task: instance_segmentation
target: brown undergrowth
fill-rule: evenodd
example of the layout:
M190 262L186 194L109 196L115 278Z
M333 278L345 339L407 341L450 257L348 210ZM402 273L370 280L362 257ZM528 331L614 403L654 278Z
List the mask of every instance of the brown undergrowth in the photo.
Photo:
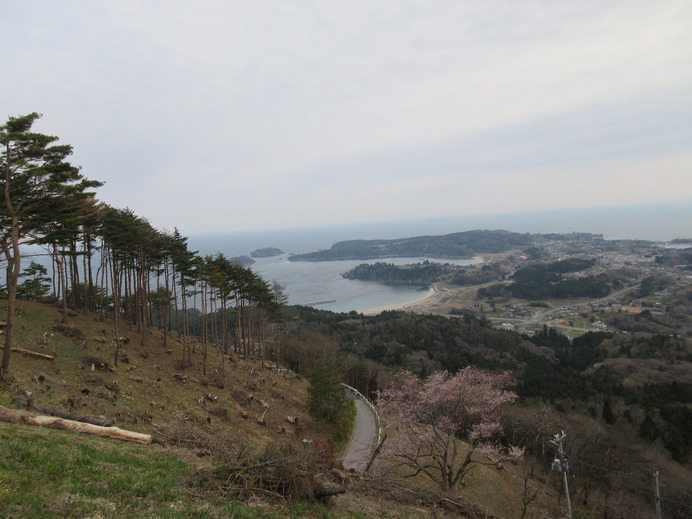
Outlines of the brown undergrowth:
M13 353L10 372L0 382L0 404L8 406L19 396L43 408L59 408L100 418L121 428L152 434L157 445L141 449L165 449L194 469L180 485L193 502L203 502L211 497L263 504L279 511L303 501L326 507L317 517L432 517L489 517L467 501L442 495L418 483L410 486L403 481L362 477L341 471L323 440L333 437L335 425L318 422L308 414L307 380L272 363L244 357L233 352L223 355L218 346L207 344L206 376L203 363L204 345L198 341L192 343L192 365L181 369L182 343L176 333L167 335L165 346L163 331L151 328L145 335L143 344L136 328L126 329L120 336L125 340L116 366L113 323L88 313L72 313L68 325L60 325L61 309L38 303L20 302L14 344L26 349L56 356L54 361Z

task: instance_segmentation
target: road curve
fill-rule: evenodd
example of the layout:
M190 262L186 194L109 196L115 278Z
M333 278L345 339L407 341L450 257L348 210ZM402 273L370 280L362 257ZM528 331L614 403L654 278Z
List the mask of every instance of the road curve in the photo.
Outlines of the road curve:
M360 472L364 471L369 461L376 443L377 427L375 417L371 409L361 398L350 397L355 398L356 416L354 427L348 448L343 458L342 462L345 469Z

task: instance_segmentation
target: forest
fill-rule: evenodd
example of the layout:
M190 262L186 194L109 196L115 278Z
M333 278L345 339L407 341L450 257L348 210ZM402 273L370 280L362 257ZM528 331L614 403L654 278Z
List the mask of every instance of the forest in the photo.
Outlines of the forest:
M668 334L591 332L572 339L547 326L531 337L513 332L494 329L484 317L468 313L454 318L432 315L420 315L399 311L388 311L371 317L356 313L339 314L307 307L290 307L286 311L292 322L282 354L289 365L303 369L310 361L309 349L300 353L301 333L318 334L330 338L322 341L322 347L330 351L344 381L366 394L373 395L388 385L392 373L403 368L424 377L441 369L454 373L470 365L497 373L509 370L515 379L519 407L505 425L505 430L515 438L524 434L521 444L538 457L545 455L545 444L535 440L556 431L525 430L529 414L542 407L556 427L568 427L573 434L599 442L610 451L606 456L600 448L589 449L585 444L579 454L583 465L574 467L574 476L587 495L592 484L615 486L620 476L609 471L637 472L648 459L689 468L692 457L692 388L687 367L692 360L692 351L686 338ZM692 495L686 486L676 490L676 508L670 510L672 516L683 517L692 509ZM644 493L648 487L638 479L632 490Z
M390 240L353 240L338 242L329 249L302 254L296 254L289 257L290 261L324 261L354 259L370 259L395 257L470 258L479 253L498 253L519 247L530 246L532 238L528 235L499 230L494 231L482 230L475 230L453 233L440 236L422 236Z
M408 265L395 265L391 263L379 262L372 264L361 264L342 274L343 278L371 281L375 281L387 284L394 284L427 286L438 281L443 277L453 273L457 270L456 266L449 264L442 264L433 262L425 261Z
M580 297L600 298L609 295L612 285L617 285L618 281L605 274L585 276L576 278L567 278L563 275L585 270L593 266L595 261L574 258L544 264L533 264L517 270L510 278L510 283L491 285L478 289L478 298L507 297L511 296L530 300L575 298ZM506 275L498 265L484 265L479 268L471 268L449 264L426 261L405 265L396 265L391 263L379 262L372 264L362 264L342 274L344 278L380 282L386 284L399 284L427 286L439 282L446 282L455 285L470 285L486 283L503 279Z
M511 296L531 300L579 298L581 297L600 298L607 296L611 291L613 286L618 285L619 281L611 278L608 274L590 275L575 277L569 277L565 275L587 270L596 263L592 260L588 260L577 258L570 258L556 262L546 263L534 263L519 269L509 278L509 283L484 287L478 290L478 297L504 297Z
M467 267L446 263L432 262L428 260L406 265L397 265L392 263L378 262L371 264L363 263L342 274L343 278L378 282L386 284L396 284L429 286L435 283L444 282L453 285L464 286L481 284L502 279L505 273L501 267L496 264L485 264L477 268L475 266Z

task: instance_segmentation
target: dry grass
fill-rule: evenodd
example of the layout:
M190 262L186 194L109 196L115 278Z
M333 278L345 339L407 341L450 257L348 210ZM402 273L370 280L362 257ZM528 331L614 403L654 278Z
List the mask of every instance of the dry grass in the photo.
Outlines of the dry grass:
M139 333L133 329L120 333L130 341L121 347L122 353L118 366L114 368L113 324L107 321L99 321L91 314L78 314L70 318L69 328L59 327L60 309L36 303L20 302L15 335L15 346L55 355L55 362L13 353L8 382L0 387L0 401L9 406L12 398L24 391L32 392L36 406L59 407L72 411L102 417L121 427L155 435L171 429L193 429L210 434L229 432L256 445L284 439L297 440L322 433L324 429L307 414L307 381L288 371L267 368L258 360L246 359L231 352L224 360L218 348L209 344L206 380L202 370L203 345L199 342L193 343L192 366L183 371L177 368L183 346L175 337L168 337L168 346L164 349L162 332L152 328L141 346ZM215 367L220 370L223 362L224 388L210 384ZM287 415L299 417L298 424L288 424ZM264 426L255 420L266 411Z

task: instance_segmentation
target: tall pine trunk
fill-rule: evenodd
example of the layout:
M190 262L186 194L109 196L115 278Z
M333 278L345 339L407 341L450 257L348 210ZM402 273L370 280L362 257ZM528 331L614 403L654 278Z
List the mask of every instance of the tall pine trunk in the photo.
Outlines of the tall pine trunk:
M13 210L11 202L9 198L9 178L6 184L6 202L11 219L11 243L10 245L12 252L6 246L7 270L7 311L5 331L5 337L2 366L2 372L6 372L9 370L11 354L11 349L13 345L13 332L16 313L17 289L19 274L21 267L21 259L19 245L19 222L17 214ZM8 167L8 177L9 175L9 165Z

